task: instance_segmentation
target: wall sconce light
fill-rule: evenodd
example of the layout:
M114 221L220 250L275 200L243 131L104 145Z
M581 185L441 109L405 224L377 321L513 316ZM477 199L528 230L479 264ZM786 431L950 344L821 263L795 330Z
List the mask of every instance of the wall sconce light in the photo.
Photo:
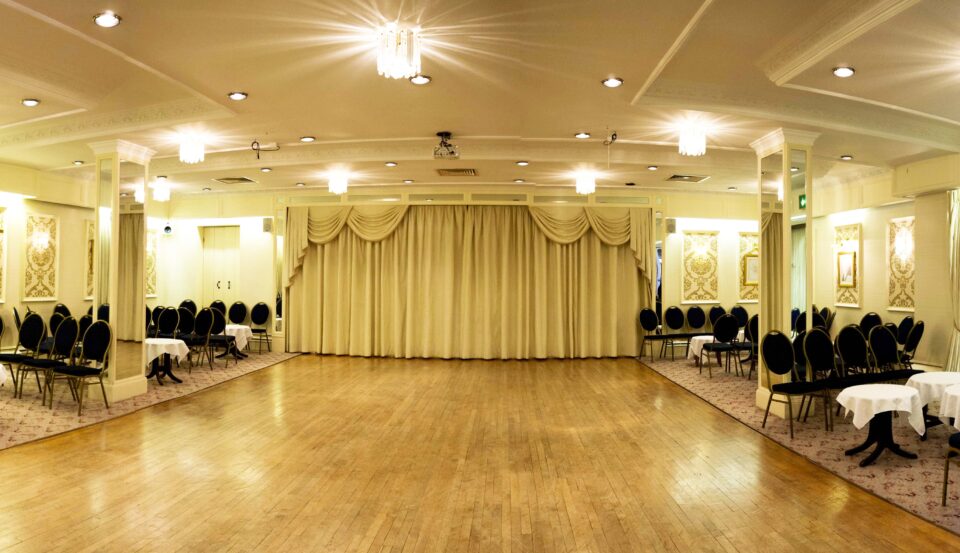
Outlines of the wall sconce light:
M894 253L901 261L905 261L913 254L914 248L914 239L912 234L908 228L900 228L897 232L894 239Z
M31 242L33 249L40 251L45 251L49 246L50 241L50 237L49 232L45 231L35 231L31 237Z

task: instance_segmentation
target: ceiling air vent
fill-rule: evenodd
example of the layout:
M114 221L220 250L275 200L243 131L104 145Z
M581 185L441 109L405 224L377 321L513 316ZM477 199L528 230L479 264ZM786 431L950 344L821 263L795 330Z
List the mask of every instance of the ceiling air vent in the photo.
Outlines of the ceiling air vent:
M438 169L437 172L439 176L452 177L474 177L479 175L478 171L476 169L468 168L456 169Z
M246 177L226 177L222 178L214 179L214 181L227 185L252 184L256 184L256 181L255 181Z
M675 174L665 180L671 182L699 183L703 182L711 177L707 176L693 175L681 175Z

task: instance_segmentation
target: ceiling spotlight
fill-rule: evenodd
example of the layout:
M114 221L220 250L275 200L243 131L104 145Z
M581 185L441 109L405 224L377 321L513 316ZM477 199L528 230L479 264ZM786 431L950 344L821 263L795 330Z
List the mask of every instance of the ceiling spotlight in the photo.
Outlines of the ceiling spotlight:
M596 174L590 171L581 171L575 174L576 180L576 191L578 194L585 195L594 193L596 189Z
M204 192L208 192L212 191L212 188L208 187L203 187L202 190Z
M37 106L41 103L39 99L31 98L25 98L21 100L21 104L26 107L35 107Z
M411 184L415 182L414 181L413 179L405 179L404 178L403 183L407 184Z
M384 164L387 167L397 167L398 165L398 163L393 161L389 161Z
M328 191L333 194L341 195L348 191L348 174L343 171L331 171L328 175Z
M849 154L845 154L840 156L840 159L844 161L849 161L853 160L853 156Z
M96 25L105 28L113 28L120 24L121 20L121 17L112 11L108 10L94 16L93 19Z
M855 74L855 70L853 67L845 66L837 66L839 67L834 67L832 71L834 75L840 78L847 78L852 76Z
M732 192L737 190L737 187L733 186L729 186L727 189L727 190Z
M188 133L180 135L179 158L181 162L189 164L195 164L204 161L205 155L205 144L202 136L195 133Z
M647 165L647 170L652 171L657 171L659 167L655 165L649 165L648 167Z
M315 141L317 139L313 136L303 136L298 140L303 143L310 143Z
M794 173L799 172L799 168L795 166L792 166L790 169L790 171Z
M304 187L305 185L305 183L301 182L297 182L296 185L298 187Z
M590 133L581 131L575 134L575 138L582 139L587 139L591 137Z
M73 165L77 166L81 166L85 163L81 160L75 160L74 162L73 160Z
M235 91L228 93L228 97L232 100L237 101L241 101L247 99L248 95L247 93L240 91Z
M700 122L695 120L687 120L680 125L678 150L680 155L697 157L706 154L706 130Z
M525 167L529 165L529 162L524 160L519 160L521 161L517 161L516 164L518 166Z
M525 180L521 178L515 178L513 182L518 184L526 182L525 181Z
M601 81L604 86L608 88L617 88L623 84L623 79L616 77L611 76Z
M627 182L626 181L625 186L635 186L635 182Z
M419 74L409 78L410 82L415 85L424 85L428 84L432 81L432 77L425 75Z
M268 173L272 171L272 168L268 167L264 167L259 170L263 173Z
M120 197L127 197L128 195L128 193L126 192L121 192L120 195Z
M394 22L390 22L377 30L377 70L380 75L389 78L396 79L405 78L410 79L420 74L421 65L420 52L420 27L403 27Z

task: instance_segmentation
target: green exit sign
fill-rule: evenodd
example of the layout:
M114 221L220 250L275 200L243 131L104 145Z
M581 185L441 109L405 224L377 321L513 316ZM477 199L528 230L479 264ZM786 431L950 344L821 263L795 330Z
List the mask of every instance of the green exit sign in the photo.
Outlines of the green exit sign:
M806 209L807 203L807 198L805 194L801 194L799 197L799 209Z

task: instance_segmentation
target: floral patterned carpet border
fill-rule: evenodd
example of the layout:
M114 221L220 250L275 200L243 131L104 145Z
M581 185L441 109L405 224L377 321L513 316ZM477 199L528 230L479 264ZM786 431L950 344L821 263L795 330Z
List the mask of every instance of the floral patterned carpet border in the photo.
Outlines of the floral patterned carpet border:
M41 395L32 376L25 382L23 399L13 398L13 386L9 377L4 386L0 387L0 450L28 442L37 440L118 417L154 405L191 394L292 358L299 354L274 352L258 354L252 353L235 364L231 361L226 368L219 360L211 370L208 365L197 366L188 374L186 364L175 372L183 381L180 385L165 379L162 387L153 379L149 380L147 393L113 403L108 411L104 406L99 387L90 386L84 399L83 414L78 417L76 403L70 395L68 387L63 384L57 385L54 409L41 405Z
M833 432L825 432L822 412L811 413L807 422L794 422L794 439L790 440L787 420L771 415L765 428L761 428L764 411L755 406L756 378L749 380L723 371L714 365L713 378L708 378L706 371L701 375L694 362L687 359L673 361L658 359L652 362L645 358L643 364L760 433L846 480L904 509L960 535L960 477L960 467L952 467L946 507L941 506L944 458L949 435L956 430L949 426L941 425L929 430L927 440L922 442L903 416L894 420L894 438L903 448L919 455L917 460L909 460L885 451L873 465L861 468L858 464L871 450L849 457L843 451L862 443L867 435L867 426L859 430L854 427L849 417L835 416Z

